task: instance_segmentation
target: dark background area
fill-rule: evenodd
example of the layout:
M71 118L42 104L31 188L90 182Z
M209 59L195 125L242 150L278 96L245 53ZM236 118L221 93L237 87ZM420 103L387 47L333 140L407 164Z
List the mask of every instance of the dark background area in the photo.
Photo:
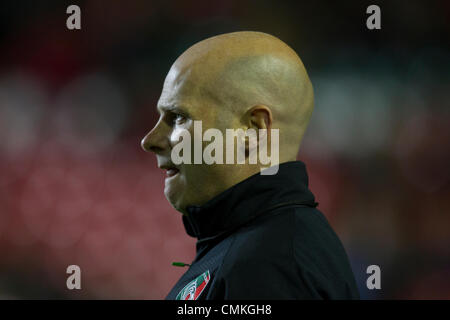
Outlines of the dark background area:
M196 241L185 234L179 213L170 207L163 195L163 172L157 168L154 156L143 152L139 142L157 121L156 105L166 73L179 55L196 42L216 34L244 30L262 31L277 36L296 50L307 68L315 89L316 106L298 158L307 164L311 187L321 210L327 217L347 249L362 297L366 299L450 299L450 70L449 55L450 3L446 1L234 1L19 1L3 1L0 7L0 298L89 298L163 299L184 269L170 266L172 261L192 261ZM72 264L80 265L82 272L82 291L66 289L66 267ZM366 268L373 263L381 267L381 290L368 290ZM371 3L381 7L381 30L368 30L366 9ZM81 30L68 30L66 9L72 3L81 7Z

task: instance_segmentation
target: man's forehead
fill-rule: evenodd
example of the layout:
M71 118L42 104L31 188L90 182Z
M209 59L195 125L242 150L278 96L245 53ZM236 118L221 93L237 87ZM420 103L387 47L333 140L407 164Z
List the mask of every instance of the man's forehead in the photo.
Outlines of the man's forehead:
M189 79L196 78L196 74L199 73L193 70L196 69L193 65L187 65L178 63L174 63L170 69L165 79L164 83L164 87L177 88L188 82Z
M188 89L189 72L181 72L177 67L172 67L166 77L163 86L162 92L159 100L162 105L170 105L174 103L174 102L170 100L178 99L182 94L185 94L186 89Z
M164 112L175 111L178 109L182 109L184 104L180 101L181 96L179 90L172 88L168 88L165 86L159 99L157 105L157 111L160 113Z
M193 111L192 107L198 104L198 100L202 98L198 94L199 88L204 85L201 80L195 75L191 68L181 69L173 65L166 77L161 94L157 104L158 112L165 111L176 111L188 113Z

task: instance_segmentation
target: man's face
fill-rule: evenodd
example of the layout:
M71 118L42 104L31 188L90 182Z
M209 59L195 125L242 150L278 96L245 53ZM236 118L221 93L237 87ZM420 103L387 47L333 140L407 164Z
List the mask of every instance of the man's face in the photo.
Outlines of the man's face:
M173 66L166 78L157 107L160 117L156 125L142 140L142 146L145 150L155 152L159 168L167 170L166 174L164 194L173 207L182 213L186 213L186 206L193 205L200 205L212 198L221 187L223 173L217 165L198 164L183 164L175 165L171 158L172 149L180 140L180 133L183 129L189 131L191 138L191 149L193 154L194 146L194 121L202 121L203 132L209 128L217 128L218 124L223 122L217 115L218 108L211 105L205 97L200 94L199 85L189 70L182 72ZM193 163L193 155L190 162Z

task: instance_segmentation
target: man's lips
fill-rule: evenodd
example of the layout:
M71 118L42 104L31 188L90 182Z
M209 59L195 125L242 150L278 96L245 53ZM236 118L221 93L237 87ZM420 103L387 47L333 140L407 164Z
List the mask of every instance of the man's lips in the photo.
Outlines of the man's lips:
M179 172L179 170L175 168L169 168L171 169L167 169L166 174L167 177L171 177L175 175Z
M174 165L166 163L166 164L161 165L157 166L161 169L166 170L166 176L169 177L175 176L179 171Z

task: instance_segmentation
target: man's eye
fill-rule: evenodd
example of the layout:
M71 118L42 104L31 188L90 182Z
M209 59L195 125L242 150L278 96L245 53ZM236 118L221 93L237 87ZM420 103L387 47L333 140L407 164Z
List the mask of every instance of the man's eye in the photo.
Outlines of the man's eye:
M186 120L186 119L183 115L179 114L176 114L174 117L174 123L177 124L181 124L185 122Z

